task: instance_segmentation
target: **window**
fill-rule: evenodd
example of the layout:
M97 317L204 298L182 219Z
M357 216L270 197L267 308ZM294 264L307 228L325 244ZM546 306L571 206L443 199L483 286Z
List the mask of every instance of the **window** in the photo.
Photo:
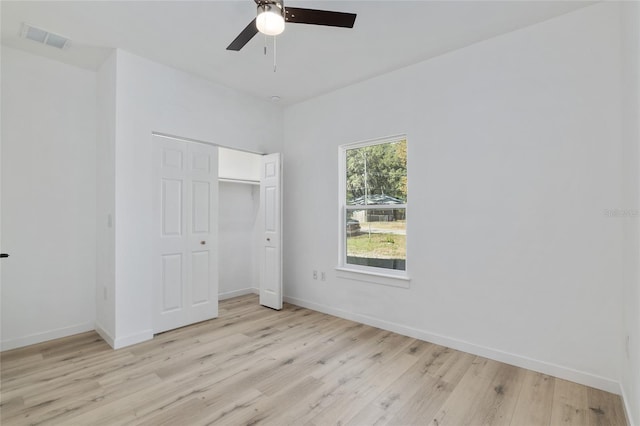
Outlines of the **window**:
M395 277L406 277L407 240L407 139L403 136L354 144L344 145L340 148L341 174L340 184L341 226L340 268L352 271L365 272Z

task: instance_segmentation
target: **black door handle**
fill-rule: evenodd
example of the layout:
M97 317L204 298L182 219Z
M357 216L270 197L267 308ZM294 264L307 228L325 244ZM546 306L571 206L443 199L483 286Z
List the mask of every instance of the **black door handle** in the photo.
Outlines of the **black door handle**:
M0 258L5 258L9 257L9 254L4 253L0 253Z

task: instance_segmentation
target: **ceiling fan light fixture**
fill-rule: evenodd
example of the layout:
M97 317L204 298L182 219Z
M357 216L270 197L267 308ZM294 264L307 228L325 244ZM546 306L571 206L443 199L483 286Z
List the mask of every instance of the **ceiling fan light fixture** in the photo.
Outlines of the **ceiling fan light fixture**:
M271 4L262 4L258 5L258 14L256 20L256 26L259 31L265 35L274 36L281 34L284 30L285 26L284 9L273 3Z
M353 28L357 14L350 13L292 7L284 8L284 0L254 0L257 5L257 15L240 33L231 43L226 50L235 51L239 51L255 36L260 32L264 34L273 36L281 34L284 30L286 23L317 25L332 27L349 28ZM274 54L275 52L275 38L274 40Z

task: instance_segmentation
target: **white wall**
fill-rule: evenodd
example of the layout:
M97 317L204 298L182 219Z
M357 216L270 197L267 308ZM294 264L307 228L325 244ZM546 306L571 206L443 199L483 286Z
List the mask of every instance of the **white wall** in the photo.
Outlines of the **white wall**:
M285 109L285 293L290 301L608 390L618 392L621 327L622 223L604 216L604 209L620 206L620 18L617 4L599 4L429 60ZM338 145L402 133L407 133L409 158L408 267L412 279L409 290L336 277L338 237ZM313 269L327 272L327 282L311 280Z
M95 189L96 147L96 77L94 73L2 46L2 66L2 249L12 256L2 260L2 329L1 345L4 350L93 329L95 315L96 239L95 223L96 201Z
M640 40L640 3L630 2L622 4L623 54L623 153L622 161L624 197L620 209L636 213L636 216L616 218L623 223L625 239L625 272L623 294L623 308L624 320L621 346L623 347L621 382L631 423L640 426L640 249L640 218L637 213L640 208Z
M220 299L232 297L253 292L253 289L258 287L254 272L258 265L255 258L257 241L256 234L256 224L260 202L260 189L258 185L226 182L219 182L219 189L219 285Z
M260 100L119 50L117 51L116 66L115 210L115 336L114 347L120 347L150 338L152 334L152 307L151 250L152 234L150 217L154 214L151 201L152 169L150 158L152 131L184 137L253 152L276 152L281 150L282 130L282 118L280 109L268 102Z

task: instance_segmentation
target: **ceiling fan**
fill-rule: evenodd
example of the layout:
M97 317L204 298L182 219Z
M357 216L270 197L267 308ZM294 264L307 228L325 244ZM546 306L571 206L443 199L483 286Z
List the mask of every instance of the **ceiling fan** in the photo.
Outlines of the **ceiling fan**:
M257 5L257 17L251 22L247 26L233 41L227 48L227 50L238 51L243 47L259 32L268 35L278 35L284 31L285 21L292 23L320 25L347 28L353 28L357 14L303 8L289 7L285 8L282 0L254 0Z

